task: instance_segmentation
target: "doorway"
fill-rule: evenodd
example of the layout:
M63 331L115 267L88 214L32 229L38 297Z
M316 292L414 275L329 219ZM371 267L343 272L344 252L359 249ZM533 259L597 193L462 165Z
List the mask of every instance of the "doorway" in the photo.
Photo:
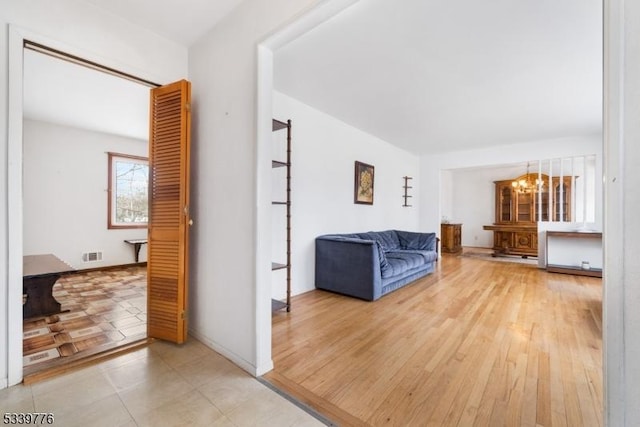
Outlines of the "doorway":
M44 254L54 257L69 266L70 273L62 275L52 289L52 297L61 303L60 312L31 311L23 315L23 368L25 377L129 346L146 338L146 251L126 242L146 242L147 233L146 190L148 183L148 124L149 88L157 85L143 82L41 45L25 42L24 52L23 159L23 256L36 257ZM120 208L126 201L128 210Z

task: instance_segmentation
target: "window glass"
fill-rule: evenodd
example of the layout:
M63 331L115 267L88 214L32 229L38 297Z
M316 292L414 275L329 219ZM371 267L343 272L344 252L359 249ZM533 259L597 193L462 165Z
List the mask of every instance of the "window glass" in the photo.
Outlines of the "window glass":
M109 228L139 228L146 227L148 222L148 190L149 168L147 158L113 153L109 154Z

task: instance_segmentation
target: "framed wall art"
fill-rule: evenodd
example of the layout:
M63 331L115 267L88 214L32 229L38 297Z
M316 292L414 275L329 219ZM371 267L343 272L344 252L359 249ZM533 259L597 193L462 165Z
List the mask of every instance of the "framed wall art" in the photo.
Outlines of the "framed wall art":
M374 198L374 166L357 161L355 163L355 174L354 197L354 203L359 204L365 204L372 205Z

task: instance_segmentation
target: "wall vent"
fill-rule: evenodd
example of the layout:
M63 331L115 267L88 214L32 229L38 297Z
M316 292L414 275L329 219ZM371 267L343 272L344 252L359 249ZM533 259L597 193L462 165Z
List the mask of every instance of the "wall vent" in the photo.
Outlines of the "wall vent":
M93 251L95 252L91 252L83 253L82 258L83 262L93 262L102 261L103 257L103 255L102 251Z

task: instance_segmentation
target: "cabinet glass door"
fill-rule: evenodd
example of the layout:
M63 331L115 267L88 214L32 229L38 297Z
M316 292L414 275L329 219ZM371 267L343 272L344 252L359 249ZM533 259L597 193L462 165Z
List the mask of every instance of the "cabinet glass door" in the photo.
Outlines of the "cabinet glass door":
M525 192L521 193L517 193L517 222L532 222L532 205L533 193L529 192Z
M500 213L499 218L501 222L512 222L512 191L511 187L504 186L500 190Z

